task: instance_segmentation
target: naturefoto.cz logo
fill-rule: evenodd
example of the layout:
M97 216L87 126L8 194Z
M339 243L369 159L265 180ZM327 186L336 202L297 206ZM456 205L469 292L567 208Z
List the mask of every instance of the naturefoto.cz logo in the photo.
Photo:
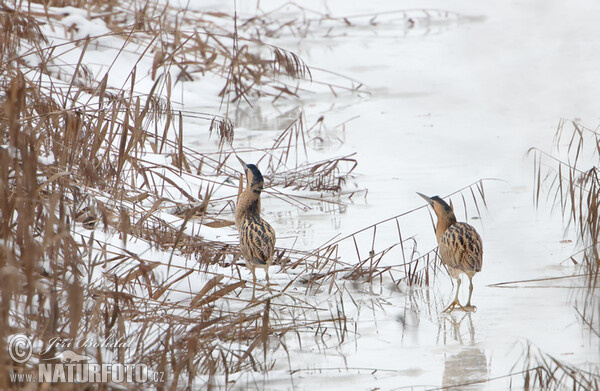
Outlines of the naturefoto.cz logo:
M34 372L25 371L20 372L14 371L10 373L10 380L15 383L104 383L157 383L163 381L163 373L150 371L146 364L101 364L90 362L92 357L79 354L70 349L66 349L50 358L39 359L36 377ZM8 341L8 352L12 360L18 364L24 364L33 358L33 344L31 339L22 334L17 334L10 337ZM68 345L64 342L56 339L50 343L52 347ZM107 343L95 345L97 346L108 347ZM48 352L50 347L42 352L41 356Z

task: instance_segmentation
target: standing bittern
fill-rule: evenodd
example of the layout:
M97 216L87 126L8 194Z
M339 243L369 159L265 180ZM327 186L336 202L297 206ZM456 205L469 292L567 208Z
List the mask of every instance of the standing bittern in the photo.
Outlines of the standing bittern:
M252 298L255 298L256 277L255 272L255 267L260 267L265 268L267 281L268 283L268 268L273 259L274 249L276 239L274 230L269 224L260 217L261 205L260 195L263 189L264 181L262 174L254 164L246 164L243 160L238 157L238 159L244 168L245 174L247 178L246 187L239 195L236 206L235 221L239 236L241 253L246 262L247 267L251 270L253 277L253 291Z
M481 271L483 250L481 237L471 225L464 223L457 222L452 206L448 204L439 197L435 196L430 198L420 193L417 193L429 203L433 208L437 217L436 234L441 262L448 268L450 276L457 280L457 289L454 301L442 312L451 312L457 305L463 310L470 311L476 308L471 305L471 299L473 288L472 278L477 272ZM469 293L467 305L463 307L458 300L458 296L461 283L460 274L462 273L466 274L470 280Z

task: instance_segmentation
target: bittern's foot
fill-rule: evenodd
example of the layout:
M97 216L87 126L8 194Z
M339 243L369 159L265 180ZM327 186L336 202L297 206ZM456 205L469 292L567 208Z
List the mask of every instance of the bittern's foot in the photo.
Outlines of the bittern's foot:
M464 311L467 311L459 302L458 300L454 300L447 308L442 311L442 313L451 313L455 308L457 306Z
M478 307L468 304L464 306L463 309L468 312L474 312L478 309L476 308Z

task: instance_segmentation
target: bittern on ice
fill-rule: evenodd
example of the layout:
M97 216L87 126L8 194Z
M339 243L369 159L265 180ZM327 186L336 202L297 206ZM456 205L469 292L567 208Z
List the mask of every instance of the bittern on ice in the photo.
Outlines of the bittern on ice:
M260 197L264 184L264 178L255 164L246 164L243 160L238 157L238 159L243 166L246 177L246 187L240 193L237 201L235 217L235 222L239 235L240 247L242 256L245 260L247 267L251 270L253 277L253 300L255 296L256 279L255 268L258 267L265 268L267 281L268 283L268 270L273 258L276 238L274 229L264 220L260 217L261 207L261 201Z
M428 197L420 193L417 193L429 203L434 210L437 217L437 223L435 231L438 243L438 248L441 261L447 268L451 277L457 280L456 294L454 300L443 312L450 312L457 306L466 311L470 311L476 309L471 304L471 299L473 288L472 278L477 272L481 271L483 251L482 240L475 228L468 224L457 221L452 206L448 204L438 196ZM458 297L461 283L460 274L463 273L469 278L469 293L467 305L463 307L459 302Z

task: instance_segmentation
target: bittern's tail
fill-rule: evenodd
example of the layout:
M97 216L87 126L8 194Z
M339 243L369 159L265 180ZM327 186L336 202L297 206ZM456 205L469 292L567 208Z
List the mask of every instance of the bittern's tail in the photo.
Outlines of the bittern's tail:
M266 262L261 259L255 258L253 262L254 263L258 265L267 265L267 262Z

